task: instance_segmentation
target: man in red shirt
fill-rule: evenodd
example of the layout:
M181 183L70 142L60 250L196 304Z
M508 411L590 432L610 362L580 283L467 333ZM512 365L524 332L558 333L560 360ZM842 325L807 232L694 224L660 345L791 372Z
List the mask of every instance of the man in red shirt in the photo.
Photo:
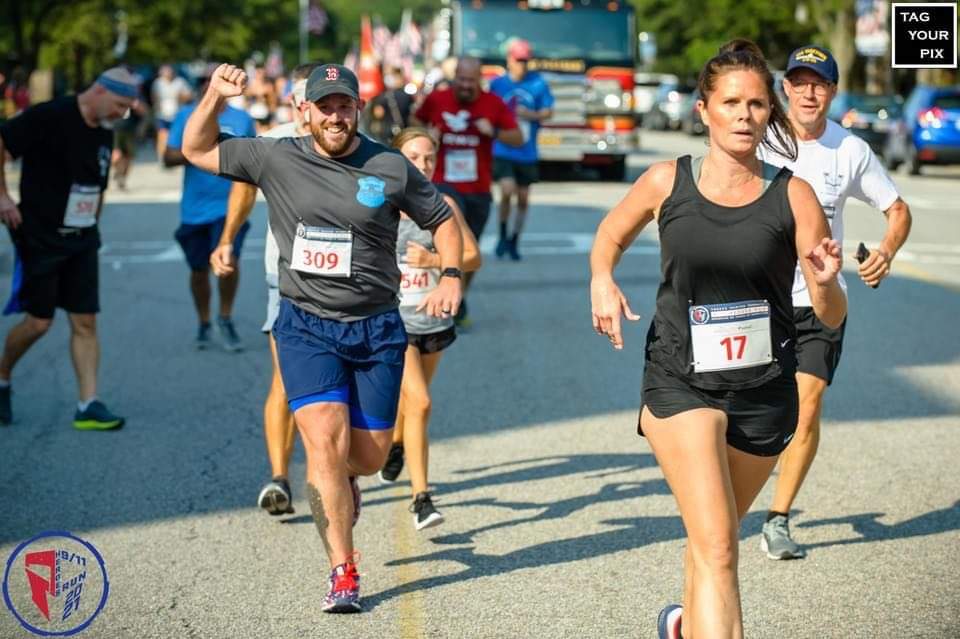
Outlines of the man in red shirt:
M427 126L435 133L439 141L437 168L433 179L460 200L467 223L479 241L490 214L492 171L492 149L494 140L513 146L523 145L523 138L515 117L501 98L481 88L481 65L479 59L466 57L459 60L452 87L429 94L414 115L414 120ZM457 319L458 326L465 328L470 324L463 301ZM465 273L464 293L472 278L472 273Z

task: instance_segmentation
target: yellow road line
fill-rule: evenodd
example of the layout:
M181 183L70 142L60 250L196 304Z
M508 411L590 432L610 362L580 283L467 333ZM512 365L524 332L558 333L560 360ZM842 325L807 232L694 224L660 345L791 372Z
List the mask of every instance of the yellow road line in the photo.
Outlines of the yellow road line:
M407 509L411 499L405 488L396 487L392 495L404 497L394 507L392 520L394 536L399 559L408 558L417 553L416 532L412 524L412 516ZM398 613L399 617L399 639L419 639L425 636L423 594L419 589L399 597ZM407 563L398 567L398 585L416 582L422 577L417 563Z

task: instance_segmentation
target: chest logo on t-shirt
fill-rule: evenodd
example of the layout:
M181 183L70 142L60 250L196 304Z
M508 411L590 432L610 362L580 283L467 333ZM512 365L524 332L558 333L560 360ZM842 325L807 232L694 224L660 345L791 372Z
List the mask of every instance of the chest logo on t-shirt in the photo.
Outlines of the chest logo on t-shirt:
M443 112L441 115L449 129L454 132L461 132L466 130L469 124L470 112L462 109L456 113Z
M825 189L827 193L836 195L838 194L842 185L844 176L841 174L832 175L829 171L823 171Z
M372 208L379 208L385 201L385 182L377 177L370 176L357 179L358 191L356 197L357 201L366 206Z
M98 161L101 179L106 178L111 162L111 148L104 146L100 146L98 152Z

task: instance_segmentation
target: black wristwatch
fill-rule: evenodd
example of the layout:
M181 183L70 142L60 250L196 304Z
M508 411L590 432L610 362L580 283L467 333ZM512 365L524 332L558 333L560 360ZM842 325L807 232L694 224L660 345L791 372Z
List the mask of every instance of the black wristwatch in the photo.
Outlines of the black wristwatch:
M448 267L441 271L441 277L451 277L459 279L463 278L461 269L456 268L452 267Z

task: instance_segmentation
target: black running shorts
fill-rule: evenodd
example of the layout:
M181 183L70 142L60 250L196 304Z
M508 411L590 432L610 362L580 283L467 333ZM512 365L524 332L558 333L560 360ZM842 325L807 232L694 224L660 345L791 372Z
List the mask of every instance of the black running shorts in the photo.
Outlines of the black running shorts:
M796 307L794 311L794 321L797 332L796 354L798 363L797 371L815 376L831 384L840 361L842 346L846 323L846 318L839 328L832 329L824 325L816 316L811 307Z
M731 391L716 391L697 388L648 361L644 372L642 406L646 406L655 417L665 419L689 410L704 408L720 410L726 414L728 421L726 440L729 445L743 452L760 456L777 456L784 450L794 434L798 419L798 392L795 376L778 377L756 388ZM643 436L642 427L638 420L638 433Z
M18 297L20 309L39 319L53 319L56 307L75 314L97 314L99 310L99 266L98 255L99 241L78 240L81 244L76 248L46 244L19 235L16 243L22 270L22 280L18 291L12 293ZM93 229L81 233L87 235L97 232Z
M527 187L539 181L538 162L524 163L495 157L493 163L493 177L495 181L499 181L503 179L512 179L519 187Z
M408 334L408 344L417 348L421 354L429 354L441 352L450 346L456 340L456 330L454 326L449 328L435 333L425 334Z

